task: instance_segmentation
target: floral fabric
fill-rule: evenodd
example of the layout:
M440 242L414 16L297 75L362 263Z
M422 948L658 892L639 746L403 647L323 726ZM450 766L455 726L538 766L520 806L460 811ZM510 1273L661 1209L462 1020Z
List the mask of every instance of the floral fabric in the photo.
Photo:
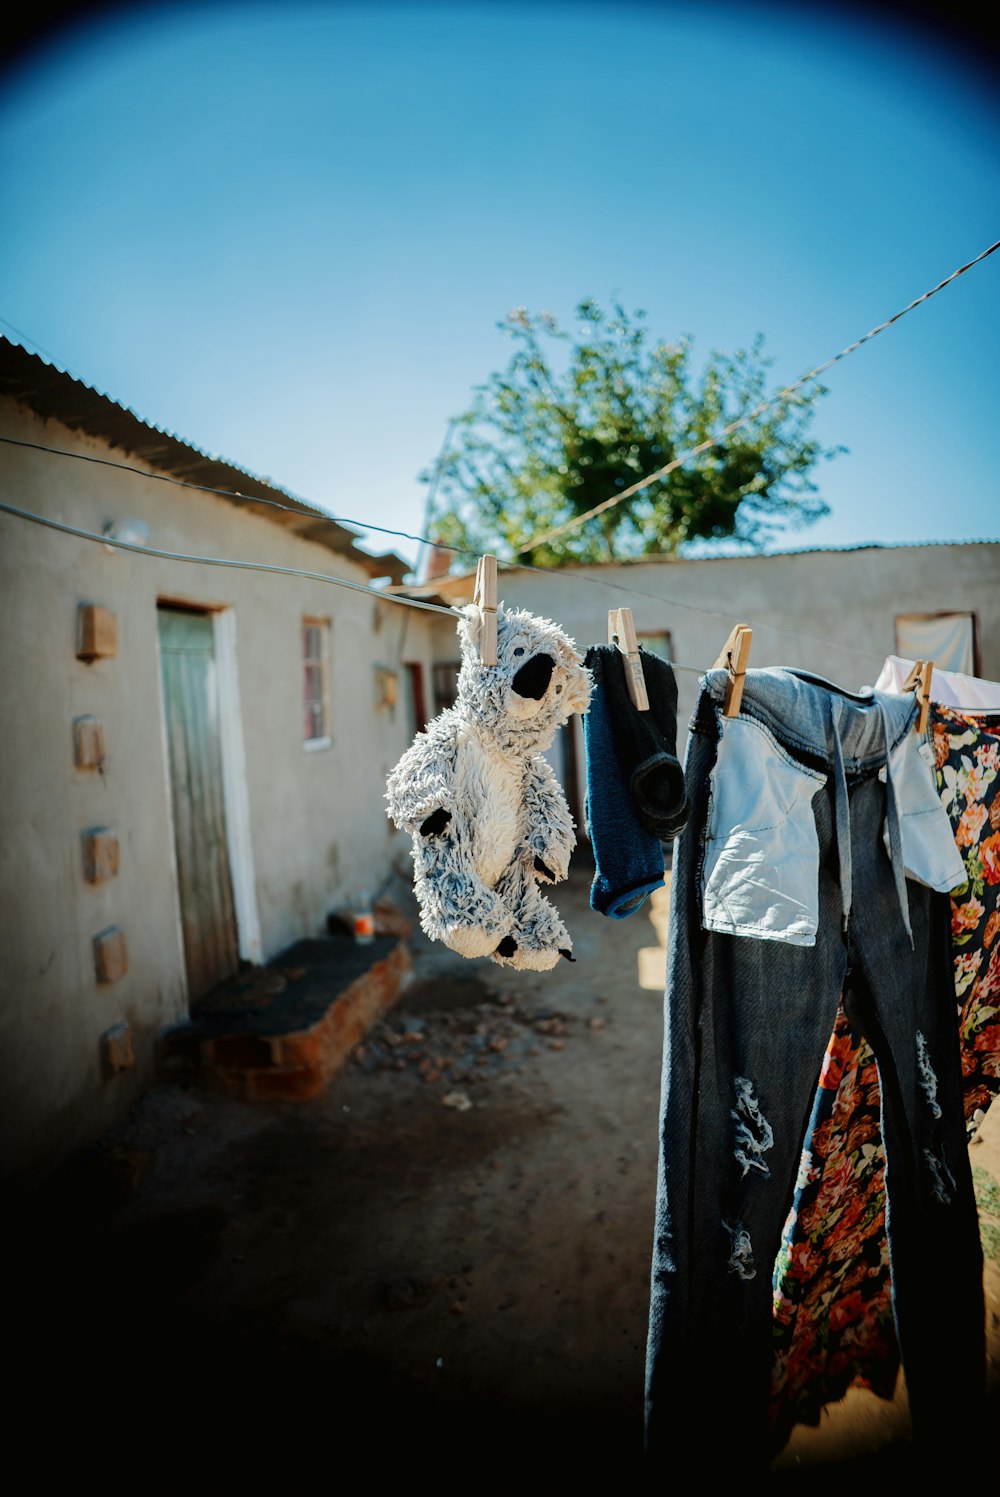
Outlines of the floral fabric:
M793 1199L774 1272L774 1353L771 1406L772 1441L779 1450L796 1423L817 1424L823 1405L840 1399L851 1385L864 1386L885 1399L893 1396L899 1364L891 1301L891 1282L885 1226L884 1153L880 1130L880 1095L877 1068L870 1046L848 1020L841 1005L824 1059ZM934 752L936 784L965 867L966 881L951 892L954 967L967 1125L970 1138L1000 1086L1000 713L970 715L931 703L928 733Z
M975 1131L977 1112L984 1112L1000 1088L1000 820L1000 713L966 717L956 710L938 707L931 718L938 790L955 830L956 842L965 864L967 882L952 893L952 934L955 957L956 994L959 1000L966 1119L970 1121L970 1134Z

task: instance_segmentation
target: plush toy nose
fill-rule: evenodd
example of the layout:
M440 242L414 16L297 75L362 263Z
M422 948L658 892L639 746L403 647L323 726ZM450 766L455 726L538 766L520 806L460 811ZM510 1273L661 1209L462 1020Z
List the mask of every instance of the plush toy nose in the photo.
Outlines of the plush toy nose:
M512 686L513 691L520 696L537 700L542 698L549 685L555 666L554 658L546 654L539 654L534 656L519 669L513 679Z

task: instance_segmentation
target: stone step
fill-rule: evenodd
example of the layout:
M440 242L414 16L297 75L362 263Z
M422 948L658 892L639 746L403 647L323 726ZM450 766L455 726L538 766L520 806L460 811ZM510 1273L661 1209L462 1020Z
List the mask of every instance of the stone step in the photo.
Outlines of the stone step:
M411 979L414 966L407 942L388 935L363 946L345 935L295 942L265 967L246 969L195 1006L188 1021L165 1032L159 1043L159 1064L163 1075L175 1078L192 1072L215 1082L231 1095L258 1101L305 1100L318 1094L338 1072L369 1028L394 1005Z

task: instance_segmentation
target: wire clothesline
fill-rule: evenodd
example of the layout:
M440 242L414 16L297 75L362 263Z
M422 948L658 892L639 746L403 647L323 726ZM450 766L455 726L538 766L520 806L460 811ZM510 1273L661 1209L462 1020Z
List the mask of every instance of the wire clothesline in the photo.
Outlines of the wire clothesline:
M170 551L116 538L108 534L91 531L16 506L0 499L0 511L78 538L138 554L172 561L293 576L338 586L368 595L379 603L392 603L455 618L454 607L390 593L328 573L234 558L213 557L192 553ZM799 639L813 639L828 649L833 648L861 656L870 661L879 658L875 652L766 622L754 627ZM620 591L719 618L727 622L739 617L664 597L606 583ZM672 668L701 676L713 666L689 666L671 659ZM604 582L571 574L561 574L572 580L587 582ZM546 572L544 568L526 568L531 571Z
M373 588L328 574L229 559L211 558L188 553L158 551L148 546L123 542L44 517L5 502L0 502L0 510L82 538L161 558L298 575L313 580L320 580L368 593L378 600L455 616L452 608ZM568 568L554 569L501 560L499 564L505 567L600 587L731 623L739 619L740 615L599 578L586 576ZM180 487L254 503L262 503L296 514L303 513L298 507L233 491L198 484L145 470L131 465L0 435L0 441L48 453L98 463L175 484ZM800 640L805 639L871 660L875 658L874 652L765 621L757 628ZM408 539L426 539L386 527L371 527L382 533ZM344 517L322 516L335 522L363 527L364 522ZM442 546L460 555L476 555L480 553L458 547ZM674 661L675 668L703 673L701 668L684 666Z
M806 384L849 355L963 274L1000 248L998 240L883 322L770 398L760 403L749 412L725 426L713 436L690 448L650 474L583 513L516 548L514 555L519 555L572 530L614 507L678 469L691 458L717 446L721 440L752 421L772 406L790 397Z
M666 475L796 391L895 322L1000 248L1000 239L908 305L801 378L726 427L710 439L690 449L635 484L583 514L515 549L514 557L583 524ZM43 516L0 500L0 510L83 539L163 559L296 576L337 585L367 594L381 601L454 616L453 608L402 595L387 592L329 574L272 564L167 551L123 541ZM259 504L302 515L302 505L287 504L262 496L196 483L113 460L53 447L3 435L0 440L6 443L127 471L150 479L247 503ZM740 617L733 613L706 607L561 568L546 568L498 557L500 565L594 585L729 622ZM317 512L316 518L410 540L465 556L479 555L477 551L447 544L392 528ZM875 652L769 622L756 627L800 640L807 640L873 661ZM703 674L706 668L685 666L673 661L674 668ZM0 320L23 338L28 337L4 319Z
M754 419L772 406L789 397L806 384L852 353L1000 248L999 239L880 324L741 417L728 424L712 437L689 449L627 488L580 515L516 548L513 555L517 557L607 511L675 470L692 457L718 444L720 440ZM94 456L63 451L59 454L142 474L159 481L172 482L178 486L300 513L299 507L266 498L199 484ZM391 535L465 555L477 555L477 551L450 545L422 536L332 515L326 517L336 522ZM2 441L52 452L61 450L4 436ZM40 349L40 344L0 316L0 322ZM499 559L502 565L522 564Z
M0 435L0 442L123 470L185 488L245 502L262 504L296 514L303 514L301 507L245 493L196 483L117 461ZM569 568L546 568L527 563L497 559L500 566L600 587L730 623L740 620L740 615L600 578L587 576ZM230 559L225 561L180 553L152 553L149 547L115 542L103 534L100 538L105 544L119 544L124 549L212 564L277 571L332 583L367 592L378 600L440 612L453 616L453 609L349 582L333 575L272 567ZM758 622L756 628L799 640L806 640L869 660L876 659L875 652L774 623ZM354 518L316 514L318 518L415 541L466 556L480 555L478 551L446 544L387 527L370 525ZM59 525L5 502L0 508L21 518L34 520L92 540L95 533L76 530L68 525ZM703 673L702 668L685 666L673 661L675 668Z
M455 616L450 608L421 600L395 598L371 587L329 574L273 564L171 551L125 541L108 535L91 531L19 508L5 501L0 501L0 510L70 535L135 553L163 559L221 567L290 575L332 584L367 594L382 602L390 601L404 603L408 606Z

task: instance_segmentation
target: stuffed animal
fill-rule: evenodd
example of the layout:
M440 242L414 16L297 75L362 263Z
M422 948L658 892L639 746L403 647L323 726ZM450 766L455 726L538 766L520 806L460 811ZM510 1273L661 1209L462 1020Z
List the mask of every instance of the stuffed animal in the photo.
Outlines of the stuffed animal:
M418 734L387 780L387 813L398 828L410 832L421 926L428 936L467 958L488 957L498 964L526 970L550 970L564 956L573 961L571 939L558 913L538 887L565 880L576 831L562 788L543 753L572 713L588 711L593 679L571 639L554 622L500 604L496 609L497 665L488 667L480 660L484 613L475 602L457 610L462 659L456 701Z

